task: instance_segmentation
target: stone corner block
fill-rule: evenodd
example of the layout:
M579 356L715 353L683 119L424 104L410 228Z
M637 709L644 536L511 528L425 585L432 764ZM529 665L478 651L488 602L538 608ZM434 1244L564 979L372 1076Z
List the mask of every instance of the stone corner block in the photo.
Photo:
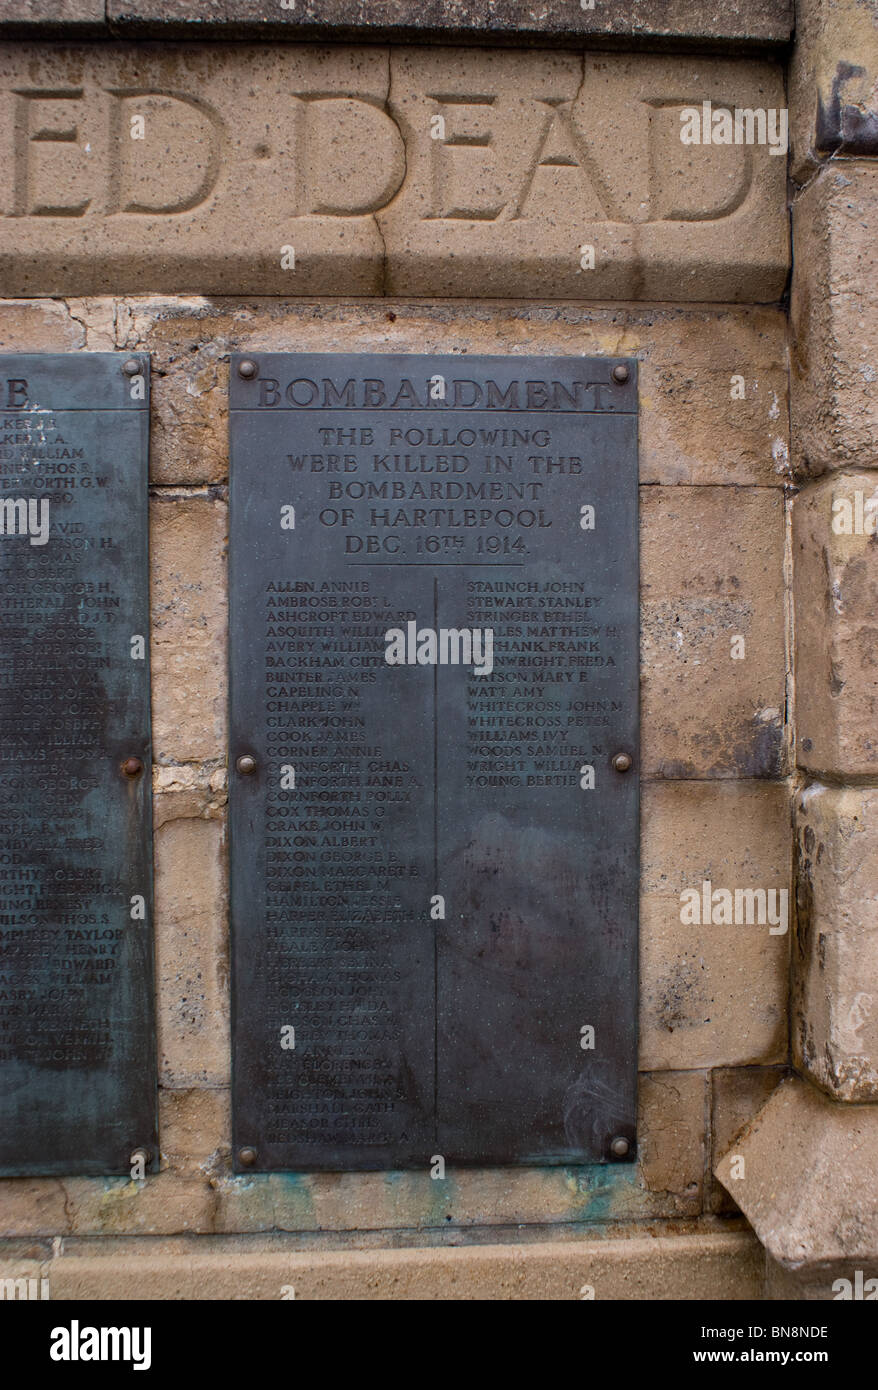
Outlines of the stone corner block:
M747 1127L785 1076L788 1069L781 1065L769 1067L716 1068L711 1074L711 1156L710 1173L707 1191L707 1206L714 1213L727 1215L738 1211L735 1203L712 1175L712 1170L722 1154L726 1153L740 1132Z
M795 178L805 179L821 159L833 156L867 157L878 155L878 11L873 0L809 0L796 6L796 41L790 72L792 167Z
M796 646L797 764L813 774L829 773L834 777L878 776L878 666L875 659L878 601L878 546L874 532L878 513L878 474L837 473L799 493L793 504L793 562Z
M873 1198L878 1184L878 1106L853 1106L831 1101L804 1080L793 1078L782 1084L734 1146L734 1153L724 1155L714 1172L748 1219L769 1256L788 1273L814 1280L834 1271L840 1274L878 1262L878 1209Z
M878 332L878 164L841 162L821 170L792 206L796 255L791 298L792 349L791 354L791 396L794 466L804 476L815 476L834 468L878 467L878 373L875 368L874 345Z
M878 1101L878 903L874 889L878 873L878 790L810 785L797 798L798 869L796 931L793 958L792 1029L795 1065L831 1095L848 1102Z

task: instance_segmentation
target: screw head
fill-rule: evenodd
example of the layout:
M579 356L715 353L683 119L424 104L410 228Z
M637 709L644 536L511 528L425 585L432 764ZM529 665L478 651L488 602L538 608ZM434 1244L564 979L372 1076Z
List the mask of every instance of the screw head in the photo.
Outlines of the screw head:
M620 753L615 755L612 761L612 765L615 770L620 773L625 773L629 771L633 764L632 758L626 753Z
M142 370L141 363L136 358L129 358L123 364L122 369L125 374L129 376L134 376L140 374Z
M630 1151L630 1144L629 1140L622 1136L617 1136L611 1141L610 1148L612 1153L615 1157L622 1158L627 1156Z
M239 1150L238 1155L239 1163L243 1166L249 1167L255 1165L257 1158L257 1152L255 1148L251 1147L244 1147Z
M630 374L629 369L625 364L619 364L613 368L612 374L614 381L620 384L626 383L629 379Z
M243 359L238 365L238 372L241 377L245 379L254 379L258 374L258 366L252 359Z
M257 766L255 758L249 755L243 755L237 759L236 766L238 772L244 775L250 775L255 771Z
M133 778L141 774L143 770L143 763L141 759L135 756L129 756L122 764L122 771L126 777Z

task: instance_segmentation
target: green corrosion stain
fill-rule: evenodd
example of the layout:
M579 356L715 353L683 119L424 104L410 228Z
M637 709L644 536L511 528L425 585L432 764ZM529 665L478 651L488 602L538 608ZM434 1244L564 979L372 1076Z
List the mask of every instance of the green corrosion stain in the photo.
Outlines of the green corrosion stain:
M450 1226L455 1223L457 1187L453 1177L448 1172L444 1178L433 1178L428 1170L394 1171L384 1174L384 1185L388 1208L393 1224L414 1228L436 1228Z
M314 1185L323 1175L286 1172L267 1175L267 1195L274 1207L276 1227L285 1230L313 1229L319 1224L316 1218Z
M571 1195L571 1217L578 1221L598 1223L627 1216L636 1190L636 1165L589 1165L565 1169L565 1183Z

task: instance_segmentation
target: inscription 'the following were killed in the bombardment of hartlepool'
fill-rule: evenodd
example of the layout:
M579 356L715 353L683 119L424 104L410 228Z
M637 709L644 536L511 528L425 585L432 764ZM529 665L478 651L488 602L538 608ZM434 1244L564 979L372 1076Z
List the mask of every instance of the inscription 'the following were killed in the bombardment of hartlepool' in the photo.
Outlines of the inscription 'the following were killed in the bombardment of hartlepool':
M153 1005L152 851L147 506L148 358L106 354L0 356L0 980L0 1174L109 1174L144 1173L156 1154L155 1035Z
M611 359L266 354L233 358L231 377L231 821L234 1023L234 1153L238 1170L422 1168L437 1156L460 1163L629 1162L635 1155L638 794L637 364Z

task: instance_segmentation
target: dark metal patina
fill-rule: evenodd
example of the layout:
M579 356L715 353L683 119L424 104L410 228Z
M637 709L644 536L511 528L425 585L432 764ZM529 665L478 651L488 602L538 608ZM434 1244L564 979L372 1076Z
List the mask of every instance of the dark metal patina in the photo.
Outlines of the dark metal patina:
M231 835L234 995L234 1151L240 1170L427 1167L439 1154L449 1163L631 1162L635 1156L638 825L637 363L610 359L263 355L233 360L231 378ZM468 650L450 631L469 633L471 647L493 633L492 668L478 645L460 665L431 659Z

